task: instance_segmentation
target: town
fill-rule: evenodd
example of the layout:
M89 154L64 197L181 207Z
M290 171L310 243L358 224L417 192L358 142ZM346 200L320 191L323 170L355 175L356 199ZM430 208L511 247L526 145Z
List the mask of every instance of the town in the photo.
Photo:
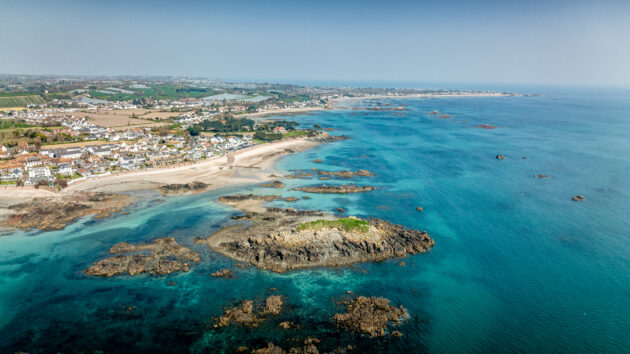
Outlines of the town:
M0 75L0 184L5 185L62 188L77 181L97 176L190 163L271 141L312 135L322 127L299 127L298 122L265 119L267 115L288 115L333 108L335 99L350 98L391 97L417 94L450 95L465 95L477 92L465 91L342 88L336 87L307 87L292 85L227 83L202 79L140 78L75 78Z

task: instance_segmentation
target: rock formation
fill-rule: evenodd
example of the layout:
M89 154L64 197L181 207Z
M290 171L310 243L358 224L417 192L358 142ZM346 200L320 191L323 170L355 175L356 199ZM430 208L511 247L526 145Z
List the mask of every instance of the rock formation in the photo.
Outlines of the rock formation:
M365 220L352 217L339 218L317 211L261 207L261 199L248 200L246 196L223 197L223 200L247 213L239 218L244 224L225 227L206 239L198 239L198 243L208 244L213 250L240 261L249 263L259 268L279 272L283 272L292 269L325 266L343 266L361 262L378 261L390 258L398 258L405 257L409 254L424 253L433 246L434 242L427 233L409 229L375 218Z
M386 331L389 325L398 325L403 318L407 317L407 311L402 306L398 307L391 306L389 300L382 297L367 297L361 296L357 298L346 302L345 303L347 313L334 314L333 319L338 327L359 334L367 334L373 337L381 337L386 335Z
M233 278L233 274L234 275L232 271L228 269L221 269L217 271L212 273L211 274L212 277L218 277L229 278Z
M261 322L269 317L278 315L282 310L284 302L281 296L277 295L272 295L267 298L264 304L260 304L256 307L253 300L246 300L237 306L225 309L223 315L215 319L215 328L229 326L227 325L234 324L247 327L257 327Z
M127 273L130 275L134 275L142 273L148 273L152 275L167 274L182 271L187 272L191 264L186 261L195 262L201 261L199 255L188 248L179 245L174 238L160 238L148 244L133 245L125 242L116 244L110 249L110 253L118 255L98 261L85 271L88 275L109 277L120 274Z
M327 193L342 194L364 192L370 191L378 189L378 187L365 185L363 186L357 186L353 184L345 185L323 185L315 186L299 187L293 188L293 190L306 192L309 193Z
M279 189L284 187L284 183L280 181L276 180L277 181L269 182L271 183L262 184L258 187L267 188L272 188Z
M171 195L189 193L197 193L202 192L208 189L209 185L202 182L195 181L190 183L180 184L169 184L159 187L159 191L164 195Z
M35 198L28 202L9 206L9 216L0 222L0 226L25 230L35 228L45 230L59 230L81 217L92 214L96 218L108 218L111 214L119 212L124 208L132 203L133 199L129 195L106 193L77 192L63 197L47 197Z

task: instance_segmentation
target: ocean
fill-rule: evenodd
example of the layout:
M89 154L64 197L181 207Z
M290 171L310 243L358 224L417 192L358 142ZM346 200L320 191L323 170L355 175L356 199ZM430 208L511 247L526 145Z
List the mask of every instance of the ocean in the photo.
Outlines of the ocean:
M119 214L101 221L87 217L61 231L5 233L0 242L0 352L232 352L236 347L261 348L269 341L286 349L296 346L306 337L318 337L320 352L351 344L360 352L626 352L630 344L630 91L606 89L539 89L540 96L410 99L379 99L346 102L347 108L279 118L296 120L305 128L316 124L352 138L281 158L276 167L288 173L295 169L370 170L375 176L352 180L357 184L376 185L379 190L349 195L316 195L293 191L291 187L344 181L284 179L284 190L262 189L255 185L231 187L196 195L163 197L151 192L138 192L141 201ZM280 274L234 266L236 262L194 243L195 237L207 237L240 212L216 202L220 195L251 192L310 198L290 203L279 200L268 205L335 212L340 206L349 215L381 218L411 228L428 231L436 244L430 253L406 257L402 267L399 259L340 268L301 270ZM202 261L188 272L159 276L89 277L83 272L90 264L108 256L109 248L119 242L147 242L167 235L200 253ZM404 336L372 339L342 332L330 321L333 314L344 310L338 303L349 290L358 295L387 297L395 306L403 305L411 315L397 328ZM285 295L288 306L282 314L253 329L237 327L213 328L213 318L222 314L223 308L247 299L262 299L272 294ZM235 279L212 278L209 273L225 267L235 270ZM286 319L300 324L300 329L281 330L276 325ZM384 108L402 106L404 110L367 110L377 105ZM582 203L570 200L577 194L586 196ZM492 130L475 127L484 124L498 127ZM438 118L434 111L453 118Z

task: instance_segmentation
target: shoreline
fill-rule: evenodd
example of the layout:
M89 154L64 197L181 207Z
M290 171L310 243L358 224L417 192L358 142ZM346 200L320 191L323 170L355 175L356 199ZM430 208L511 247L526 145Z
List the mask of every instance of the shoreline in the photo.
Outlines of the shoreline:
M154 189L167 184L179 184L199 181L208 184L207 192L228 186L242 184L260 183L273 179L270 175L279 174L272 166L279 158L288 154L287 149L299 152L321 144L303 137L281 141L257 145L221 156L216 156L199 162L161 167L149 170L122 172L87 178L70 182L68 187L58 192L44 188L0 186L0 217L7 212L3 208L29 201L37 197L60 197L79 191L86 191L116 193L125 193L144 190ZM272 111L245 114L240 117L254 117L281 116L285 114L296 114L336 109L352 109L351 107L338 107L341 102L375 99L441 98L458 97L499 97L514 96L514 94L498 93L472 93L468 94L420 94L398 95L378 95L355 97L347 97L331 99L332 107L317 107L291 108Z
M240 150L221 156L216 156L200 162L176 166L165 167L151 170L135 171L88 178L72 183L66 188L58 192L54 192L44 188L36 189L32 187L0 187L0 208L6 208L12 205L29 201L37 197L61 197L80 191L120 193L152 189L156 189L163 185L188 183L198 181L209 185L206 191L214 190L228 186L241 184L260 183L273 179L271 176L279 172L272 167L278 159L291 153L303 151L321 144L306 138L296 138L276 142L263 144Z

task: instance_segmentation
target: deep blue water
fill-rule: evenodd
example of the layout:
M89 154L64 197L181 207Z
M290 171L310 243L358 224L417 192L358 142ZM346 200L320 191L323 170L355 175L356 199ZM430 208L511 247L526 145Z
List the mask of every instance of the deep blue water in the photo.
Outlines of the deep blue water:
M431 253L406 258L404 268L396 260L341 269L316 269L277 274L235 267L236 279L211 278L208 273L235 263L194 242L194 237L210 235L237 212L216 202L218 195L243 192L276 193L251 186L238 187L191 196L171 197L162 202L150 193L127 214L96 221L87 218L61 231L42 233L13 233L0 240L0 352L107 351L229 352L240 345L263 346L267 339L287 349L295 344L289 340L314 335L322 340L320 348L331 349L350 340L358 344L358 352L487 352L625 352L630 346L630 94L620 91L549 91L539 97L515 97L379 100L352 103L355 108L378 104L407 105L408 111L335 110L290 118L307 127L315 123L337 129L333 134L346 134L353 138L286 157L278 163L278 169L370 169L376 176L355 181L380 186L376 191L353 195L308 195L313 198L292 203L291 207L331 211L342 206L350 215L378 217L428 232L436 241ZM107 256L108 249L118 241L141 242L168 235L201 253L202 261L189 272L160 277L142 276L103 279L88 277L81 271L93 262ZM329 318L338 309L336 302L348 289L363 295L383 296L407 308L412 317L399 328L404 337L375 340L336 332ZM222 308L244 299L265 298L273 287L288 298L289 308L278 320L264 323L259 329L212 328L212 318L222 313ZM287 180L283 196L306 194L288 190L293 186L321 183L317 180ZM286 318L302 323L302 330L279 331L275 324ZM454 116L442 120L426 114L435 110ZM498 126L493 131L474 127L480 123ZM586 196L585 202L570 201L577 193ZM548 179L533 178L533 174L548 174ZM316 157L324 161L321 165L310 162ZM506 155L504 160L494 159L497 154Z

